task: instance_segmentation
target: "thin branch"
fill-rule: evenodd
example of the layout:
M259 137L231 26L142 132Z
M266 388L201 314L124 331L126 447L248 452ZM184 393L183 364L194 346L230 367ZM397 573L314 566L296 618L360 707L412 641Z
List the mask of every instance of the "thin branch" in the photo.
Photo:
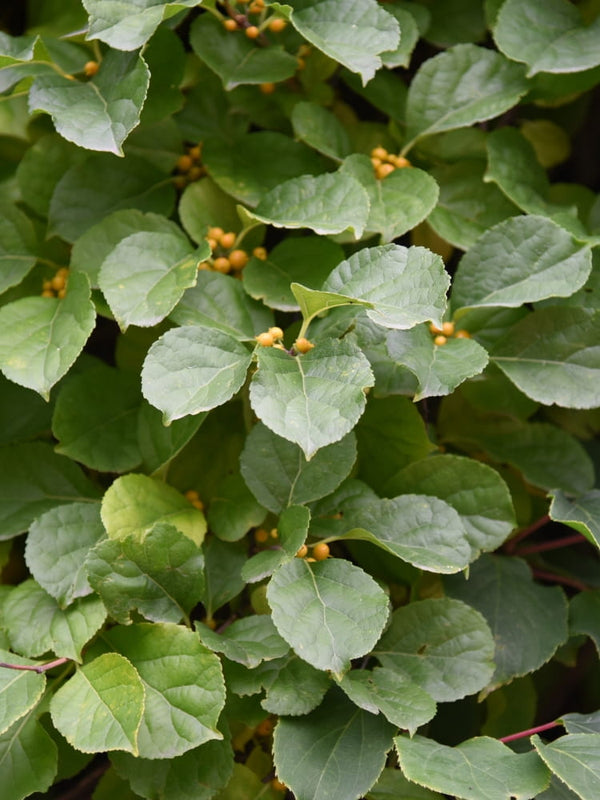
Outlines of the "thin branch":
M590 587L577 579L535 568L532 569L534 577L551 582L557 583L572 587L582 591L587 591Z
M509 554L514 552L517 543L531 534L543 527L550 522L550 518L548 515L544 515L512 538L505 544L504 549Z
M21 671L32 671L41 674L47 671L70 661L66 656L45 664L33 665L22 665L0 662L0 667Z
M572 544L577 544L584 543L588 541L582 534L575 534L573 535L541 543L518 549L515 551L515 555L520 556L537 553L569 546Z
M548 723L500 738L499 741L505 743L545 731L562 725L561 722L556 721L554 722Z

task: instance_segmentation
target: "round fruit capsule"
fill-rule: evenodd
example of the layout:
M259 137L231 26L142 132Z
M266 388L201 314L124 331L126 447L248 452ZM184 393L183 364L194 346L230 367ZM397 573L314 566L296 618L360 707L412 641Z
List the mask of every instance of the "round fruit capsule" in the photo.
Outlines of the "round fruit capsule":
M91 60L86 62L83 69L84 73L87 77L92 77L98 73L99 67L99 62Z
M236 21L233 19L229 18L224 20L223 25L227 31L234 31L238 29L238 25Z
M267 531L259 527L254 534L254 539L256 543L263 544L268 541L269 535Z
M283 330L279 327L275 326L268 329L268 333L272 335L275 340L279 340L283 339L284 333L283 335Z
M438 335L434 337L434 344L438 346L442 346L446 344L447 342L447 337L443 335Z
M263 247L258 246L260 247L255 247L252 252L253 256L261 260L266 260L268 255L267 250Z
M274 345L275 341L272 335L268 332L263 332L259 334L255 337L258 344L264 347L271 347Z
M213 265L213 269L218 272L225 274L230 273L232 266L229 259L225 257L219 257L214 260Z
M462 330L458 330L455 334L455 338L464 339L470 339L471 335L467 330L461 329Z
M278 33L284 30L287 24L283 18L278 17L273 19L269 22L268 27L270 31L274 33Z
M248 254L243 250L237 249L232 251L229 255L229 261L233 269L237 270L241 270L247 263L249 259Z
M236 234L233 232L226 232L221 235L219 239L219 243L223 248L228 249L232 247L235 242L236 238Z
M296 553L296 557L300 558L304 558L308 555L308 550L307 545L303 544Z
M324 560L328 558L330 554L330 549L326 542L319 542L313 547L312 554L316 561L320 561Z
M388 153L386 149L382 147L376 147L371 150L371 157L376 158L383 160L387 159Z
M315 345L308 340L304 337L299 337L294 344L294 348L296 352L304 354L313 349Z
M260 31L258 27L253 25L248 27L245 30L245 35L250 39L255 39L260 35Z

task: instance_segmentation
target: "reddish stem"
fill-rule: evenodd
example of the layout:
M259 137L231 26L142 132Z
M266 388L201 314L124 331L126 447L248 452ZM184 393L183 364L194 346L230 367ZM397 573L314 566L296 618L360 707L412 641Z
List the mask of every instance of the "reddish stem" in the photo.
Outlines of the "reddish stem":
M500 738L499 741L505 743L545 731L561 725L562 723L557 721L548 723L522 731Z
M22 671L32 671L40 674L60 665L67 663L70 659L63 657L45 664L35 665L22 665L0 662L0 667Z
M543 527L551 521L549 515L545 515L538 519L507 542L504 548L507 553L513 553L517 543L531 534Z
M544 580L569 586L577 589L581 591L586 591L589 587L579 580L543 570L533 568L532 570L534 577Z
M581 534L576 534L562 538L529 546L517 550L515 555L520 556L556 549L568 546L572 544L577 544L587 542L587 539Z

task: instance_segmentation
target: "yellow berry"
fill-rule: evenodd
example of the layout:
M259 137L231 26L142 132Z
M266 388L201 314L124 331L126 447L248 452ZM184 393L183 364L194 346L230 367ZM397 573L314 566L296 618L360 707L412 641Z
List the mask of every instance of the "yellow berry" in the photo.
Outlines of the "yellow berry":
M52 282L49 280L44 280L42 286L43 291L51 291L52 289Z
M50 298L54 298L54 292L50 289L44 289L41 293L42 298L43 297Z
M191 502L199 500L199 495L197 491L192 489L189 490L184 493L184 496Z
M215 620L211 618L205 617L203 621L204 624L212 630L215 630L217 624Z
M236 21L233 19L229 18L224 20L223 25L227 31L234 31L238 29L238 25Z
M261 528L260 528L255 531L254 535L254 539L256 543L262 544L268 541L269 535L267 531Z
M376 169L381 166L383 162L380 158L375 157L371 157L371 162L374 168Z
M275 340L282 340L284 335L282 329L279 327L275 326L270 328L269 327L268 332Z
M210 270L211 268L210 264L205 261L203 261L198 263L197 268L199 270Z
M304 558L306 557L308 553L308 549L306 545L304 543L299 549L296 554L296 557L300 558Z
M434 339L434 344L438 346L442 346L446 344L447 342L447 337L443 335L436 335Z
M195 181L202 177L206 173L203 167L196 165L191 167L191 168L187 174L190 181Z
M271 82L260 83L259 87L260 91L264 94L271 94L275 91L276 87L275 83Z
M223 229L219 227L210 227L208 230L207 236L211 239L217 240L217 242L224 233Z
M295 341L294 345L294 349L299 353L303 354L314 348L315 345L308 340L304 337L300 337Z
M99 63L95 61L91 60L91 61L86 62L83 69L84 73L87 77L92 77L98 73L99 67Z
M229 255L229 261L233 269L237 270L241 270L247 263L249 259L248 255L245 251L238 249L232 251Z
M245 35L250 39L255 39L260 35L260 31L258 27L256 26L250 26L245 29Z
M410 161L404 157L390 154L387 160L397 168L403 168L411 166Z
M274 345L275 341L272 335L268 332L262 332L255 337L258 344L264 347L271 347Z
M255 247L252 252L253 256L261 260L266 260L268 255L267 250L263 247L258 246L260 247Z
M371 157L376 158L383 160L387 159L389 153L382 147L376 147L371 150Z
M439 334L443 334L443 328L439 327L433 323L430 323L429 328L429 330L432 335Z
M183 154L177 160L176 164L178 171L184 173L189 171L192 166L192 160L189 155Z
M277 17L269 22L268 27L270 31L274 33L278 33L284 30L287 24L283 18Z
M330 554L330 549L326 542L321 542L316 544L313 548L312 553L315 560L320 561L324 560L328 558Z
M450 321L442 323L442 333L446 336L452 336L454 332L454 323Z
M66 295L66 288L61 288L57 293L57 297L60 299L64 299L64 298Z
M253 0L253 2L249 5L248 10L249 13L256 14L261 13L265 7L264 0Z
M213 265L213 269L223 274L227 274L231 271L232 265L229 259L225 257L219 257L214 260Z
M192 505L197 509L203 511L204 509L204 504L200 499L192 501Z
M217 248L218 244L217 240L214 238L209 236L206 240L210 247L211 251L213 251Z
M65 276L57 274L51 279L51 288L56 291L58 291L64 288L66 284Z
M277 539L279 535L278 533L278 529L276 528L272 528L269 534L271 538L276 539Z
M394 171L395 167L391 164L385 163L377 167L376 168L376 177L380 179L387 177L390 173Z
M471 335L467 330L461 329L462 330L458 330L455 334L455 338L466 339L470 339Z
M201 156L201 145L197 145L192 147L188 149L188 154L193 161L198 161Z
M222 247L226 249L230 249L233 245L237 237L234 232L226 232L228 233L223 233L219 239L219 243Z

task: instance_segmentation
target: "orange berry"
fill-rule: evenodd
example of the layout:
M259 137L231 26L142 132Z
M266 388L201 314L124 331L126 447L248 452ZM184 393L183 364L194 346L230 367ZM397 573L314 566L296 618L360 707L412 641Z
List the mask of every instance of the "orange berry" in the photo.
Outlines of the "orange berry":
M215 620L211 618L205 617L203 621L204 624L212 630L216 630L217 624Z
M208 230L207 236L211 239L217 240L217 242L224 233L223 229L219 227L210 227Z
M183 175L178 175L173 178L173 182L176 188L182 190L186 187L187 183L187 178Z
M259 334L255 337L258 344L264 347L271 347L274 345L275 341L272 335L268 332L264 332Z
M288 23L282 18L278 17L273 19L269 23L268 27L270 31L274 33L278 33L284 30Z
M467 330L461 329L462 330L458 330L455 334L455 338L464 339L470 339L471 335Z
M375 157L371 157L371 162L374 168L376 169L381 166L383 162L380 158Z
M52 282L49 280L44 280L42 286L43 291L51 291L52 289Z
M429 330L432 335L438 334L442 334L444 333L443 328L439 327L433 323L432 322L429 326Z
M271 82L260 83L259 87L260 91L264 94L270 94L274 92L276 88L275 83Z
M217 240L216 239L209 236L206 240L210 247L211 251L213 251L217 248L218 244Z
M83 69L84 73L87 77L92 77L97 74L100 66L98 62L92 60L87 62L86 62Z
M245 35L250 39L255 39L260 35L260 31L258 27L256 26L250 26L245 29Z
M228 233L223 233L219 239L219 243L222 247L226 249L230 249L233 245L237 237L234 232L226 232Z
M191 502L199 500L199 495L197 491L192 489L190 489L184 493L184 496Z
M447 342L447 337L443 335L436 335L434 339L434 344L438 346L442 346L446 344Z
M210 264L205 261L203 261L198 263L197 268L199 270L210 270L211 268Z
M306 545L304 543L299 549L296 554L296 557L301 558L305 558L308 553L308 549Z
M269 535L267 531L261 528L260 528L255 531L254 535L254 539L256 543L262 544L268 541Z
M321 542L316 544L313 548L312 553L315 560L320 561L324 560L328 558L330 554L330 549L326 542Z
M51 288L56 291L58 291L64 288L66 284L65 276L56 274L51 280Z
M377 167L376 168L376 178L382 179L386 177L393 172L395 168L392 164L384 163Z
M279 327L275 326L270 328L269 327L268 332L275 340L282 340L284 335L282 329Z
M204 509L204 504L200 499L192 501L192 505L197 509L203 511Z
M294 345L294 349L299 353L303 354L314 348L315 345L308 340L304 337L300 337L295 341Z
M238 25L236 21L233 19L229 18L224 20L223 25L227 31L234 31L238 29Z
M388 156L388 152L384 148L379 146L372 149L371 152L371 156L378 159L382 160L386 160Z
M225 257L219 257L214 260L213 265L214 270L223 274L228 274L231 270L232 266L229 259Z
M444 322L442 326L442 333L446 336L452 336L454 332L454 323L450 321L446 322Z
M60 299L64 299L66 295L66 288L61 288L57 293L57 297Z
M55 297L54 292L50 289L44 289L41 293L42 298L43 297L49 298L53 298Z
M271 538L276 539L279 537L278 530L277 528L272 528L269 534Z
M258 246L260 247L255 247L252 252L253 256L261 260L266 260L268 255L267 250L263 247Z
M189 155L183 154L177 160L176 165L178 170L183 173L188 172L192 166L192 160Z
M306 66L306 64L305 60L301 57L297 58L297 70L304 70Z
M271 735L274 729L274 725L272 721L268 718L263 720L256 726L255 731L258 736L266 737Z
M201 145L197 145L192 147L188 149L188 154L192 160L197 161L200 159L201 155Z
M245 251L238 249L232 251L229 255L229 261L233 269L237 270L241 270L247 263L249 259L248 255Z
M69 269L66 267L60 267L55 274L58 276L62 276L67 277L69 273Z

